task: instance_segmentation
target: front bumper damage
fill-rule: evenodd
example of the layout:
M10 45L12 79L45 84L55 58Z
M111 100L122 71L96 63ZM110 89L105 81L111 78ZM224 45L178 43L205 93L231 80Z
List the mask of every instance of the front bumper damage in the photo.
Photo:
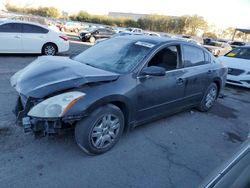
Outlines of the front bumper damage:
M81 119L81 117L76 116L72 117L62 118L42 118L32 117L28 116L28 112L32 109L31 108L40 102L44 100L42 99L35 99L30 97L26 98L24 96L20 95L16 101L16 105L14 111L15 116L16 114L16 124L24 129L24 132L27 133L33 132L36 135L40 135L44 136L53 134L57 134L61 132L62 130L72 128L74 127L75 122Z

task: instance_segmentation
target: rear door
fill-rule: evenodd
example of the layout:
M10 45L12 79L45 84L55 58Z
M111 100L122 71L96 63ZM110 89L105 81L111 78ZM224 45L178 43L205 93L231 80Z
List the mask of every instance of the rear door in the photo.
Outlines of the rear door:
M21 28L19 24L13 23L5 23L7 24L0 25L0 52L3 53L18 53L22 52L21 39Z
M198 47L191 45L183 44L182 47L184 63L184 70L186 81L187 81L185 91L185 98L187 103L191 102L195 103L201 100L203 94L208 87L209 85L212 81L215 70L213 70L213 66L211 62L210 55L202 49Z
M39 26L34 25L30 24L22 24L22 44L24 52L29 53L41 53L42 47L47 41L48 35L49 30L46 29Z

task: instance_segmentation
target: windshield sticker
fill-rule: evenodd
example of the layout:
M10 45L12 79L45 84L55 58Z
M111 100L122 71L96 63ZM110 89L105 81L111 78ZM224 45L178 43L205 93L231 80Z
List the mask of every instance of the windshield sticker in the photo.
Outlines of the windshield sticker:
M150 43L138 41L138 42L135 43L135 45L138 45L143 46L148 48L152 48L156 45Z
M233 57L237 54L231 53L230 53L226 56Z

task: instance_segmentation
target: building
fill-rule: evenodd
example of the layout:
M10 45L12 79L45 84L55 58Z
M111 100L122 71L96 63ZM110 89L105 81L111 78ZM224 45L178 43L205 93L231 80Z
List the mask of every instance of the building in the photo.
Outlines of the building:
M147 14L142 14L130 13L114 12L109 12L108 16L109 16L113 18L122 18L131 19L136 21L141 18L147 16Z

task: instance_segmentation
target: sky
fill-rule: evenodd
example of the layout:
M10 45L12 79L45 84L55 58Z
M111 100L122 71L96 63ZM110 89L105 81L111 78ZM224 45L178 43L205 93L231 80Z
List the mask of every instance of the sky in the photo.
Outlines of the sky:
M225 28L230 26L234 27L245 28L250 28L250 0L0 0L0 4L8 2L14 4L21 6L53 6L59 9L72 13L82 10L92 14L99 14L106 15L110 12L127 12L147 14L157 14L173 16L190 15L197 14L204 17L209 24L213 24L220 28Z

